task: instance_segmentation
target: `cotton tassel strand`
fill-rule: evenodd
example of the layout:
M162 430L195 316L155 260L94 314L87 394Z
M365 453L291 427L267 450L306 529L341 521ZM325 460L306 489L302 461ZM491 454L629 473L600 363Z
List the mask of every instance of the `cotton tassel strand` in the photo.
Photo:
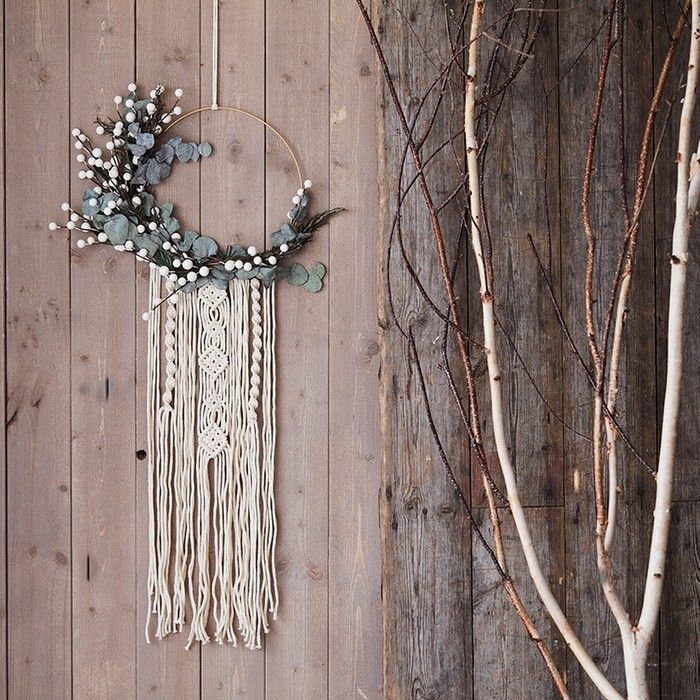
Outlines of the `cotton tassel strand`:
M248 648L259 648L278 607L278 587L274 560L277 532L274 498L275 404L275 341L274 288L262 286L258 280L234 280L227 291L208 284L189 294L175 294L168 284L163 339L164 359L161 355L160 277L156 269L151 273L148 370L149 522L149 614L156 616L156 637L183 630L189 618L188 648L194 641L208 642L211 634L217 643L236 643L236 627Z
M180 295L177 307L177 381L175 397L175 435L179 437L175 444L175 463L176 543L174 577L173 618L176 632L182 630L185 623L188 591L191 608L194 609L193 580L195 559L194 515L195 511L196 413L197 356L198 328L194 294Z
M147 379L147 438L148 460L147 464L149 517L148 544L149 550L149 563L147 584L148 590L148 613L146 627L146 639L150 642L149 626L151 614L156 614L160 621L160 613L156 606L156 601L160 599L157 593L156 520L155 511L155 489L158 451L156 447L158 436L157 427L160 358L160 308L153 302L160 296L161 277L157 268L151 268L149 283L149 306L154 310L149 314L148 325Z

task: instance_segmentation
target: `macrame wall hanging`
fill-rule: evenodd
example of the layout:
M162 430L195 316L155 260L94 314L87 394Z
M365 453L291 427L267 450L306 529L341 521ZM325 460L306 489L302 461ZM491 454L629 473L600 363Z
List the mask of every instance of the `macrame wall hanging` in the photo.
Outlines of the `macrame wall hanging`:
M76 246L108 245L150 265L150 310L143 314L148 323L148 388L149 608L145 634L150 641L151 627L158 639L189 626L187 647L195 641L237 642L236 629L247 647L258 648L279 605L274 556L277 528L274 500L275 412L275 285L280 278L313 292L320 291L326 268L318 262L308 270L298 262L284 267L281 262L301 249L315 231L340 209L309 214L309 180L303 181L299 164L287 140L264 119L244 110L217 105L218 63L218 3L213 0L212 65L212 105L183 114L178 103L183 90L174 90L174 104L166 106L164 86L158 84L146 98L130 83L127 96L115 96L116 117L96 119L96 134L106 139L103 150L79 129L73 129L80 178L91 182L78 209L62 204L69 218L65 224L49 223L49 229L81 230L83 236ZM172 203L157 203L153 188L170 174L172 165L211 156L211 145L190 143L170 133L180 120L207 110L234 112L257 120L284 143L293 160L300 183L285 223L270 236L270 248L264 251L235 244L222 248L213 238L181 228Z

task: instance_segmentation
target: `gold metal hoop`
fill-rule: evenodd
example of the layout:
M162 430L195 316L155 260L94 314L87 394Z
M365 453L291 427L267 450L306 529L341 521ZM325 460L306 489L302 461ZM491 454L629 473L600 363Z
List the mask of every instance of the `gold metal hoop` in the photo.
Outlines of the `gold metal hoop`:
M209 107L199 108L188 112L180 116L172 122L164 129L163 134L183 120L193 115L211 111L223 111L235 113L250 117L264 126L278 137L280 141L284 144L292 159L298 175L300 187L303 187L303 180L299 163L295 154L290 144L279 131L268 122L257 115L246 110L232 107L219 106L217 107Z

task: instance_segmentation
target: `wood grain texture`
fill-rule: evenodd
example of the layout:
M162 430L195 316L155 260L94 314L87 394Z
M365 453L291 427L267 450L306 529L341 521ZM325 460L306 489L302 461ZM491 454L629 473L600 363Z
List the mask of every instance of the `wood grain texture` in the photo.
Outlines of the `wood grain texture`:
M12 222L2 257L7 292L6 347L0 381L7 377L6 517L0 517L0 534L7 545L7 635L0 601L0 667L8 672L0 692L11 697L305 697L380 695L382 682L377 491L376 301L373 271L377 208L376 173L364 161L376 162L374 80L369 52L353 6L334 3L335 26L329 27L331 3L220 1L220 100L267 116L289 138L314 184L315 209L326 208L330 194L354 212L335 230L340 246L331 259L329 230L319 231L306 261L323 260L337 277L317 296L283 284L279 290L278 497L282 610L266 650L197 645L188 652L182 636L146 645L147 501L145 411L146 325L137 320L147 307L147 268L116 252L72 249L65 232L47 233L47 220L61 217L60 202L80 197L69 131L74 124L88 131L94 114L112 112L112 98L134 80L146 91L158 82L185 89L184 109L199 107L210 99L211 0L87 2L64 0L48 3L8 1L4 7L5 114L3 222ZM241 241L264 246L265 236L283 222L298 183L283 149L251 120L221 113L191 118L177 132L213 143L214 157L198 165L178 166L157 196L176 201L183 224L212 234L223 243ZM330 99L348 115L334 125L330 149ZM330 46L334 46L334 94L330 91ZM330 351L329 314L332 305L336 338ZM345 63L354 63L357 76L344 73ZM345 20L355 23L353 37L346 34ZM329 468L335 493L329 495ZM352 267L343 258L357 255Z
M700 304L700 238L694 234L690 240L690 255L686 307L686 326L684 392L678 435L676 468L674 478L670 565L660 620L660 686L663 697L682 697L686 688L700 687L700 632L697 613L700 564L697 557L700 489L700 481L697 477L700 464L700 441L697 436L700 419L700 373L697 369L700 362L700 315L697 311ZM654 178L654 226L656 249L656 348L657 413L660 426L664 400L671 242L673 225L673 203L675 199L675 157L678 139L678 118L681 106L676 99L671 110L671 116L665 131L663 127L668 107L664 106L655 134L656 142L660 144L659 166ZM654 4L654 65L658 71L668 46L668 26L676 21L678 9L671 1ZM671 86L680 85L684 79L684 65L678 60L673 66L669 80ZM686 35L681 42L678 51L681 56L687 55L689 41ZM696 125L700 110L696 110Z
M583 356L589 358L584 328L583 275L585 248L581 214L583 164L601 47L600 27L607 2L569 6L547 16L534 51L535 63L526 67L513 94L504 101L489 149L485 190L492 242L499 256L496 268L497 315L519 352L500 334L511 442L523 495L527 508L547 576L597 663L624 689L619 633L600 592L592 535L594 523L590 445L591 391L577 362L561 338L524 235L532 233ZM419 482L413 504L442 490L442 474L423 465L438 459L434 447L420 431L419 396L411 391L408 351L389 315L381 341L382 374L383 476L381 503L383 529L386 694L391 697L447 696L456 689L465 697L550 697L553 691L540 661L528 646L508 604L497 596L483 552L474 545L471 570L444 554L430 572L457 581L472 580L472 677L458 654L470 632L454 625L464 617L456 605L448 620L424 601L438 586L416 573L427 554L433 556L438 547L427 539L427 527L408 529L395 502L402 484ZM663 345L674 178L674 136L662 144L654 187L641 216L641 234L622 363L624 382L619 395L619 420L646 462L655 463L658 397L663 388ZM697 494L697 373L689 369L677 491L676 537L661 627L661 655L655 645L649 659L651 697L693 696L698 677L697 628L693 615L697 580L695 501ZM625 45L624 111L627 130L625 188L630 196L644 122L654 83L679 8L673 2L654 4L628 3ZM382 3L377 12L378 31L402 102L411 116L428 76L435 74L434 47L438 34L427 19L442 11L434 2L421 5ZM621 593L633 616L638 615L653 507L654 482L621 442L620 511L614 566ZM595 160L593 217L602 250L595 263L606 294L624 229L619 212L618 136L614 118L618 95L616 67L611 74ZM383 113L382 232L386 244L398 163L403 145L394 111L385 92ZM410 199L404 210L408 254L423 279L440 275L431 264L432 245L415 242L430 238L421 205ZM425 369L448 453L459 467L452 442L462 426L449 412L449 392L436 381L438 360L426 353ZM425 325L424 306L412 298L414 282L398 271L390 277L401 324ZM599 697L571 655L562 663L573 697ZM565 653L524 581L524 595L558 659ZM698 363L697 314L689 313L687 352L691 367ZM447 692L440 685L424 686L421 662L430 666L430 678L457 678ZM547 411L529 383L526 367L554 410ZM470 325L478 339L479 303L469 305ZM608 302L606 295L596 300L598 323ZM386 314L386 280L382 280L380 310ZM673 92L684 68L680 57L677 75L669 81ZM580 434L576 435L552 416L555 411ZM490 424L487 399L483 404L487 435ZM479 487L472 489L473 503L480 503ZM449 188L433 182L438 197ZM506 538L512 547L510 524L506 518ZM434 299L443 300L443 290L435 286ZM549 212L542 209L543 196L549 196ZM673 677L673 660L677 659L680 672ZM515 556L516 578L523 566ZM676 608L688 611L682 622ZM484 41L490 51L498 40Z
M660 419L663 406L667 334L668 292L670 276L670 260L675 194L675 158L678 140L678 123L681 106L676 98L666 130L663 129L667 109L663 110L654 135L660 144L659 166L654 179L654 200L656 255L656 314L658 410ZM684 358L687 369L684 378L684 391L690 400L683 403L679 427L677 465L674 478L674 499L700 501L700 480L697 475L700 464L700 442L697 438L697 428L700 423L700 402L690 398L700 396L700 374L697 370L700 360L700 316L697 312L700 305L700 237L693 235L690 240L690 263L688 267L688 294L686 302L686 339ZM654 62L657 73L668 46L668 26L676 22L678 7L668 0L654 5ZM685 79L683 61L675 61L669 80L670 86L680 85ZM678 50L680 56L688 55L688 37L684 36ZM700 110L698 106L695 121L697 125Z
M133 257L101 246L97 248L72 249L71 284L72 459L73 665L73 694L78 697L104 698L135 694L136 639L134 635L135 601L135 504L134 366L133 343L135 329ZM70 124L80 127L96 146L103 146L105 140L95 135L90 115L110 116L114 108L113 96L124 92L134 70L134 22L133 5L71 2L71 36L92 36L92 41L84 42L82 54L71 53ZM86 183L78 179L75 162L72 166L71 201L80 201Z
M275 487L279 531L277 543L278 578L281 592L278 619L266 641L266 684L268 697L310 698L328 695L328 365L328 294L314 295L292 292L281 283L276 296L278 392L279 401ZM299 0L292 3L266 3L266 119L290 138L301 159L302 177L315 181L311 192L314 209L323 210L329 203L328 7L311 0ZM266 219L270 232L285 220L292 196L299 185L296 172L282 144L268 134L266 170ZM327 261L329 248L328 229L316 231L313 242L305 247L301 262Z
M607 2L598 2L592 7L574 9L559 17L560 74L563 78L559 90L561 152L560 162L562 255L561 289L564 314L579 350L590 365L585 329L584 274L586 244L581 209L583 170L604 31L581 56L581 51L590 40L590 12L594 12L596 27L605 21ZM565 437L567 564L567 614L597 662L618 688L625 689L618 628L604 600L596 562L594 537L595 517L591 443L567 430ZM655 374L648 369L655 352L653 335L647 330L654 325L654 289L643 282L654 276L653 209L648 201L641 215L641 232L636 258L635 282L629 305L629 318L621 364L623 381L618 396L618 420L647 462L655 463L656 391ZM595 282L598 293L594 311L598 329L602 326L623 234L618 166L617 90L617 47L610 68L596 150L590 202L592 224L598 237ZM643 585L640 573L646 569L654 491L654 480L621 443L618 448L620 492L616 542L612 559L619 592L632 617L639 614ZM633 186L642 133L653 89L651 7L637 4L626 23L625 50L626 191L629 196ZM564 392L565 420L584 436L592 435L592 391L574 355L564 352ZM596 692L573 658L569 658L569 684L574 695ZM651 652L650 670L658 665L657 652ZM653 694L656 690L656 673L648 674Z
M0 262L5 275L0 301L6 343L0 358L0 384L5 383L5 497L0 503L0 536L6 547L0 584L0 698L379 698L550 698L552 685L499 588L439 463L424 417L416 374L409 367L407 346L388 315L385 280L376 262L386 265L386 200L379 225L378 188L391 193L401 146L391 109L381 116L383 134L377 138L377 69L353 0L221 0L220 101L264 114L288 136L313 184L314 209L340 205L350 210L319 233L302 261L328 263L326 286L317 296L281 283L278 292L279 432L276 476L281 612L262 651L210 645L185 651L183 636L145 644L147 545L145 398L146 325L139 320L147 305L147 268L115 252L72 249L65 231L47 232L46 222L61 218L60 202L80 196L69 132L73 125L88 129L95 113L111 112L112 97L134 78L144 90L159 81L185 89L185 109L210 101L210 0L6 0L3 7L2 204ZM520 354L501 336L512 443L531 525L550 581L597 660L623 688L615 624L604 614L590 542L590 448L546 413L524 374L526 366L553 407L585 434L590 423L586 384L560 339L546 300L535 304L518 290L541 292L524 231L530 231L550 265L572 326L582 323L580 182L600 39L578 56L603 18L603 0L549 14L518 93L506 100L492 144L494 196L487 204L492 236L502 256L499 316ZM158 197L176 201L182 222L226 242L260 242L282 222L297 184L289 160L274 138L243 118L209 114L184 122L177 132L213 142L214 157L198 165L178 166ZM691 698L700 683L698 413L700 338L697 236L690 274L686 387L675 492L669 573L651 671L654 698ZM664 376L666 305L674 177L676 105L667 129L656 128L660 159L644 217L628 332L619 415L637 447L653 463ZM646 106L678 9L674 0L628 4L626 101L628 188ZM433 69L418 39L441 35L443 2L373 2L402 101L412 110ZM404 324L413 324L441 437L466 491L471 491L468 455L441 371L435 339L442 329L424 315L417 293L395 257L391 273ZM638 573L644 570L653 484L634 459L624 457L621 517L615 563L625 600L638 609ZM608 214L616 200L615 129L605 121L597 161L596 217L604 237L620 234ZM411 198L407 210L407 252L436 300L443 297L421 202ZM521 590L558 659L565 653L524 579ZM571 657L566 664L573 697L598 697ZM452 185L451 160L430 169L431 184L444 193ZM440 123L427 150L458 127L458 121ZM457 282L462 293L474 279L461 268ZM681 60L669 82L675 88L681 76ZM523 149L535 133L540 148ZM459 211L446 213L457 231ZM549 225L541 201L549 194ZM384 527L380 544L377 498ZM377 389L381 388L381 446ZM377 334L377 294L382 331Z
M558 222L558 107L556 94L546 94L557 81L557 21L545 15L539 38L531 50L534 59L527 62L517 81L516 89L507 91L496 119L486 114L480 129L492 129L484 165L484 189L489 194L484 201L484 239L492 242L494 266L494 290L499 331L499 351L510 451L520 486L522 502L527 506L563 505L561 359L561 329L547 297L546 287L537 265L528 233L552 279L560 279L560 234ZM479 60L485 76L489 64L495 65L491 79L494 88L506 80L512 59L507 54L506 45L521 47L526 26L524 20L498 43L482 42ZM470 249L468 257L470 288L470 334L482 343L483 339L477 268ZM483 416L490 420L490 398L486 381L479 396ZM475 470L473 497L486 506L479 470ZM492 4L482 18L487 27L501 15L503 9ZM497 450L488 430L485 436L485 449L495 463ZM475 362L484 363L483 355L475 354Z
M669 559L669 573L664 594L660 626L660 646L663 651L660 666L660 698L679 698L690 697L700 686L700 668L698 662L700 655L700 535L700 504L696 502L674 503L671 528Z
M7 580L7 556L0 556L0 698L7 698ZM7 543L7 451L6 430L0 431L0 468L2 472L0 479L2 494L0 498L0 543ZM2 339L0 347L0 396L6 397L6 356L7 352L6 333L6 291L4 283L0 288L0 324ZM0 191L3 195L0 199L0 269L5 270L6 219L5 192L5 167L0 172ZM3 50L0 54L0 83L4 96L5 80L5 54ZM1 401L0 406L0 425L7 426L6 401ZM0 133L5 133L5 103L0 111ZM2 164L6 162L5 138L0 140L0 157ZM0 34L4 40L5 5L0 16Z
M61 214L59 204L69 196L69 153L67 129L69 101L68 0L46 3L15 1L5 3L6 39L6 171L13 176L5 184L6 221L12 222L12 234L6 241L7 339L7 418L8 696L28 698L68 698L71 694L71 474L70 367L70 247L64 230L48 234L47 219Z
M265 128L255 121L242 115L220 112L209 112L202 115L201 139L213 144L214 154L201 165L200 222L202 235L211 235L223 245L233 244L254 245L263 250L265 242L265 210L261 204L265 198ZM242 108L264 116L265 109L265 25L264 3L220 3L219 34L226 38L219 52L219 104ZM204 698L265 697L265 649L250 651L239 642L239 646L209 644L202 646L201 673L201 693ZM211 1L202 0L201 59L201 104L211 104Z
M468 521L438 457L425 414L418 376L410 361L409 345L393 320L385 274L390 276L396 310L404 330L411 326L425 368L427 389L438 430L463 487L468 493L469 477L468 445L456 428L460 421L442 372L435 367L442 359L438 342L443 327L429 312L401 260L398 243L389 258L390 225L403 146L398 120L391 104L384 109L382 162L379 177L382 189L380 320L381 329L382 475L380 510L382 519L385 687L387 698L469 698L472 694L471 536ZM398 94L411 120L422 96L442 59L443 7L441 3L403 2L401 16L390 2L376 8L383 46L395 80ZM405 203L405 245L408 258L413 261L428 294L440 301L445 297L424 204L415 189ZM429 184L443 197L451 191L456 173L452 153L445 152L428 169ZM438 122L424 148L428 154L458 129L459 116L452 123L446 118ZM442 217L453 252L461 221L458 207L451 207ZM431 37L428 57L424 55L420 37ZM404 177L407 182L415 173L409 166ZM425 108L428 114L434 104L431 100ZM456 283L463 289L463 274Z
M376 311L377 283L377 258L376 233L379 226L377 197L376 78L373 51L356 5L343 0L330 1L330 203L349 210L331 222L328 233L330 243L328 288L329 302L329 602L328 697L378 698L382 696L381 629L375 622L381 618L381 557L378 540L372 534L378 527L377 501L380 483L378 368L379 364Z
M136 78L139 85L150 91L159 81L172 90L180 86L186 91L181 103L184 110L198 108L201 103L199 74L200 52L200 6L194 2L181 3L176 0L138 0L136 34ZM189 651L184 648L188 640L182 635L171 635L164 640L146 644L144 630L148 607L147 592L148 549L147 541L148 523L147 461L136 459L136 505L137 559L135 632L137 643L137 695L145 697L200 697L200 647L195 643ZM183 226L199 230L200 191L198 166L176 164L168 181L158 188L158 201L175 201L178 205L178 217ZM136 346L137 383L136 388L136 447L145 452L147 448L146 425L146 392L147 324L140 322L137 327ZM139 265L137 269L136 317L148 308L148 265ZM200 129L199 118L193 117L178 127L178 135L194 141L199 139Z
M474 677L474 697L483 700L490 698L559 698L550 678L543 670L541 657L512 610L512 604L501 587L499 578L488 555L479 543L475 543L472 558L473 573ZM540 544L538 554L555 596L563 605L565 586L564 508L550 506L527 508L527 514L533 537ZM542 636L548 643L554 659L561 669L566 667L566 645L539 602L535 588L528 576L524 557L518 550L516 533L511 519L507 517L504 521L504 544L508 551L513 553L510 562L515 583ZM488 512L480 508L477 519L481 526L488 528Z

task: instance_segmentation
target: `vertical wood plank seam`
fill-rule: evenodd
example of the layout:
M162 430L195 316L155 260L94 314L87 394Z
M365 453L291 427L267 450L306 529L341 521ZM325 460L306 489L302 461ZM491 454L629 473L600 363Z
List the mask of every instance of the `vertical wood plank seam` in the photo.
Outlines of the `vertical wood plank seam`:
M9 627L7 623L9 602L8 594L9 572L8 530L7 469L8 458L6 432L7 380L7 334L6 330L7 304L6 294L3 294L3 356L5 360L3 368L3 397L2 422L5 433L4 450L4 500L5 540L4 545L5 567L4 594L5 616L6 621L4 630L5 644L5 657L4 661L5 673L5 698L9 693L9 638L8 631ZM3 0L3 66L2 95L3 127L6 125L6 60L5 55L7 43L6 38L6 2ZM3 232L7 231L7 211L6 207L7 193L7 172L6 163L7 129L3 128L3 165ZM6 290L7 271L6 267L7 253L7 239L5 234L3 240L3 286Z
M557 107L556 119L557 135L556 141L557 147L557 221L559 286L559 299L563 301L563 282L564 278L563 267L562 184L561 151L561 95L560 90L561 70L561 38L560 15L557 11L553 17L556 24L556 43L557 51L556 55L557 69L556 103ZM563 485L562 502L563 512L562 521L563 553L563 582L562 591L564 612L568 615L568 577L567 524L567 472L566 468L567 456L567 441L566 428L562 424L561 429L561 452L563 476ZM565 416L565 405L566 395L564 375L565 340L563 332L560 328L560 363L562 370L560 389L559 393L562 416ZM567 648L563 656L564 662L564 675L567 685L570 677L569 670L570 653ZM552 280L553 288L556 281ZM547 104L544 109L549 109ZM545 198L547 193L545 189Z
M652 247L653 271L651 283L653 287L653 327L654 341L653 346L655 371L654 376L654 415L655 419L654 434L655 458L658 451L661 414L659 403L659 392L663 390L659 385L659 332L657 271L658 267L656 199L656 169L653 170L649 186L651 191L650 202L652 209L651 219L652 223L652 229L651 234L653 241ZM661 645L662 640L661 631L664 624L665 612L662 598L658 620L654 636L657 649L658 664L656 669L659 697L663 691L662 683L663 671L662 665L663 652ZM652 73L650 77L651 89L653 94L657 63L655 34L654 29L656 21L655 3L651 3L651 14L652 24L650 32L650 42ZM652 133L652 139L651 143L652 153L657 151L656 127ZM670 564L671 558L670 552L668 558ZM669 109L673 108L672 104Z
M137 699L138 691L138 676L139 672L138 657L138 636L140 631L139 618L140 612L138 604L138 587L140 583L138 573L138 508L136 504L133 511L135 537L133 542L135 571L134 576L134 591L133 595L134 607L134 660L133 697ZM135 324L133 342L133 391L134 413L133 417L134 447L140 449L138 443L138 410L137 389L138 381L137 338L138 328ZM132 69L134 82L138 84L138 0L133 0L132 4L133 20L133 64ZM138 272L137 261L134 259L133 300L133 310L134 318L138 319L138 295L137 291L138 279ZM133 460L134 479L133 490L133 503L137 504L138 492L138 482L139 461L134 453ZM151 458L151 454L147 454L147 459Z
M202 80L201 75L203 66L202 45L202 4L198 1L198 38L199 76L197 88L199 105L202 106ZM198 228L201 232L202 214L202 165L200 160L198 170L198 205L197 209L198 219ZM202 700L203 688L202 678L203 676L203 659L202 648L203 644L200 642L197 646L199 673L198 684L199 682L199 700ZM202 130L202 113L198 113L197 118L198 142L201 142Z
M262 62L263 82L263 119L268 122L267 105L267 85L268 81L267 70L268 21L268 7L267 0L263 0L263 58ZM267 203L267 142L269 135L269 130L265 128L262 142L263 148L263 202ZM267 637L263 641L263 659L262 663L263 675L263 700L266 700L268 694L267 681L268 676L267 659L268 648ZM267 247L267 207L264 203L262 216L263 222L263 232L266 249ZM276 464L276 453L279 447L276 447L276 451L273 457ZM273 486L273 501L274 499L274 491L276 487L276 482ZM274 555L276 558L277 554L275 551Z
M73 429L73 393L71 389L73 385L73 333L71 308L73 289L71 254L72 238L69 230L67 244L67 271L68 287L67 291L68 307L67 321L68 325L68 399L69 449L69 554L70 583L69 587L70 625L70 694L73 698L74 690L74 607L73 603L74 589L73 536L74 505L73 492L73 454L74 450ZM72 11L71 0L66 0L67 8L67 102L68 110L67 115L68 129L72 120L72 64L70 48L71 44L71 35ZM73 154L68 149L67 156L67 169L68 201L73 201L73 180L71 176L72 160Z
M8 594L9 574L8 519L8 476L7 467L8 461L6 421L7 393L7 332L6 328L7 310L7 299L6 288L7 271L6 267L7 261L7 161L6 157L7 147L6 111L7 78L6 69L7 64L6 55L7 42L6 37L6 1L3 0L2 17L3 58L2 75L2 120L3 128L2 141L3 167L3 274L2 317L3 321L2 336L2 349L4 361L3 368L3 388L2 427L5 432L4 449L4 466L3 471L4 477L4 531L5 535L4 548L5 565L4 578L4 596L5 618L4 633L5 647L5 658L3 662L5 670L5 698L9 696L9 627L8 622L9 598Z
M475 634L474 578L474 548L475 540L473 527L468 526L469 550L469 583L470 597L469 601L470 639L470 647L468 652L471 662L471 698L475 698L476 656L474 652L476 639ZM468 297L469 282L470 254L471 250L466 233L466 226L462 225L460 232L465 248L463 270L465 277L465 288L467 292L465 296L464 313L466 328L470 330L472 321L471 314L471 308ZM473 512L474 503L472 486L474 454L470 446L468 450L467 468L468 472L468 496L470 508ZM467 172L467 155L465 150L462 154L463 172ZM459 254L459 245L456 253Z
M327 283L326 298L327 328L326 369L327 411L326 425L327 429L326 448L326 532L327 536L326 553L326 695L330 692L330 626L331 622L330 607L331 603L330 590L331 560L330 494L331 480L331 452L330 447L331 415L330 411L331 401L331 381L330 377L331 347L330 337L332 328L331 311L331 297L333 285L332 280ZM327 0L326 6L327 20L327 89L326 93L327 103L327 199L326 208L330 208L330 195L333 190L331 179L331 75L332 52L331 37L332 32L331 19L331 0ZM330 264L330 226L326 225L326 261Z

